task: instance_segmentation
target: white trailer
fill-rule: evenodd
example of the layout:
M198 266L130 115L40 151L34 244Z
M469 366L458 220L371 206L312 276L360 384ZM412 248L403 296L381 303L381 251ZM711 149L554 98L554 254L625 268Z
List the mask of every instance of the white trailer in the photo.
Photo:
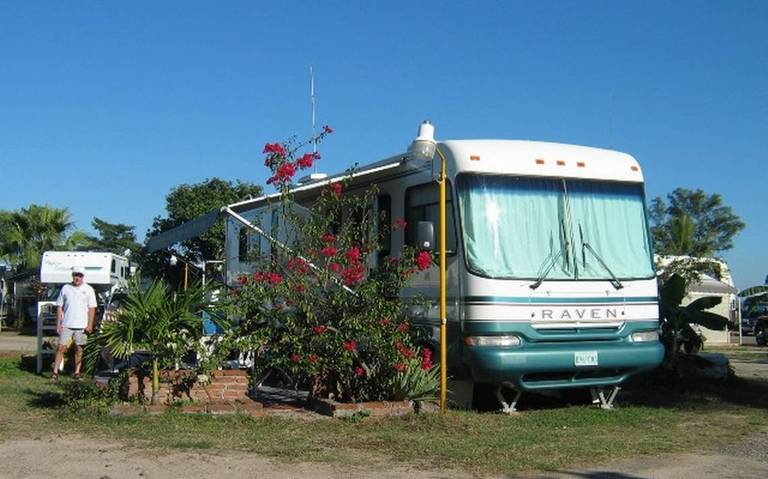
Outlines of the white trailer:
M61 287L72 281L72 268L78 266L85 268L85 282L93 287L97 294L98 302L101 307L108 306L114 293L125 288L130 274L130 263L128 257L106 252L47 251L43 255L40 268L40 281L44 289L44 299L38 300L37 311L37 362L36 367L38 375L42 370L43 356L56 353L53 349L45 347L43 341L44 331L56 330L56 309L55 300Z

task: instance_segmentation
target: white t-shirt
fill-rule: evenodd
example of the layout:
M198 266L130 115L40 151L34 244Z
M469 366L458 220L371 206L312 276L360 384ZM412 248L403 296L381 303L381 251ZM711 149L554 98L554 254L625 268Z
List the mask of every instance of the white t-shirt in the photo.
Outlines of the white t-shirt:
M62 326L72 329L85 329L88 324L88 312L89 308L95 308L97 305L94 289L89 285L84 282L81 286L77 287L71 284L64 285L61 290L56 302L56 306L62 306L64 313Z

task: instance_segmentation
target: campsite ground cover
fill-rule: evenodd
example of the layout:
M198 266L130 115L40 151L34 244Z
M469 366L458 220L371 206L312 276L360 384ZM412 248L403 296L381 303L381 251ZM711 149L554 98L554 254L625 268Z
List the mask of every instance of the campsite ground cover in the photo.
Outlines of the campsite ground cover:
M706 346L703 352L708 353L716 353L723 354L733 360L752 361L768 363L768 347L728 345L716 345L714 346Z
M556 470L579 465L599 463L633 454L646 455L682 452L724 446L755 432L768 418L768 382L761 379L733 379L726 383L688 383L688 387L667 390L639 385L628 389L619 409L608 411L554 402L528 403L528 408L516 416L453 411L444 418L436 415L423 415L400 419L377 420L366 418L359 421L318 420L310 422L273 418L195 416L172 413L153 416L115 417L104 414L71 414L57 408L57 387L20 367L18 356L6 356L0 362L0 442L53 437L67 435L123 444L140 450L203 451L213 454L232 450L269 457L287 463L317 462L361 470L372 462L386 466L460 470L482 475L537 470Z

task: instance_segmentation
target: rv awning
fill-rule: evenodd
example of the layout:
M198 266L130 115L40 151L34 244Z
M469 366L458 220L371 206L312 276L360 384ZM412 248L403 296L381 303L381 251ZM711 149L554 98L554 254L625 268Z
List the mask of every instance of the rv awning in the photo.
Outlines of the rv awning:
M145 247L146 251L150 253L167 248L175 244L204 234L223 214L220 210L214 210L204 215L150 238Z
M145 247L146 251L150 253L167 248L177 243L197 237L205 233L218 219L227 214L228 209L240 213L256 207L268 200L279 197L281 193L275 193L257 198L243 201L224 206L160 234L150 238ZM369 165L363 169L338 174L319 181L304 185L300 185L293 189L293 193L305 192L320 188L334 182L349 179L356 182L365 177L398 167L403 163L404 157L396 157Z
M718 295L729 294L735 294L739 291L734 287L713 278L707 275L703 275L699 282L693 283L688 287L688 292L693 293L718 294Z

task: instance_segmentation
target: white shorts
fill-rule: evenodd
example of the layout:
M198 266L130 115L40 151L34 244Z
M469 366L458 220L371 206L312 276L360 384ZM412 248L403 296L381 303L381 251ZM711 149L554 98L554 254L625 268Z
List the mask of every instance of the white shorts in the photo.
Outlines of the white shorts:
M75 345L82 346L87 343L87 335L83 329L71 329L66 327L62 327L62 331L59 337L59 346L68 346L71 339L74 338Z

